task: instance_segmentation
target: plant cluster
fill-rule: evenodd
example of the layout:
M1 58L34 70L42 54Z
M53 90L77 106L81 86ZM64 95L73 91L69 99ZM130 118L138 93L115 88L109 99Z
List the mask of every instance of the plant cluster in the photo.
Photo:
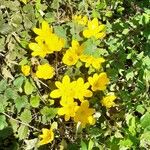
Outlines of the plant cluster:
M83 30L79 31L83 34L83 40L80 43L76 40L72 40L71 45L65 52L62 58L62 62L68 66L74 66L79 60L81 64L80 68L84 62L85 63L85 67L89 68L90 66L94 68L94 71L92 72L93 76L85 77L87 78L80 77L74 81L71 82L70 76L65 75L62 80L62 84L60 81L56 81L55 84L58 89L53 90L50 94L50 98L61 98L59 103L61 107L58 108L58 115L62 116L63 114L65 117L65 121L69 121L71 117L75 122L80 124L84 128L88 124L94 125L96 121L93 115L95 112L95 108L89 108L89 102L86 98L94 98L93 94L97 91L105 91L107 86L109 82L109 78L107 76L106 72L101 71L103 70L101 64L106 60L103 58L98 56L94 56L84 53L87 41L84 37L89 39L96 43L97 40L100 39L102 40L106 34L106 28L104 24L99 25L97 17L92 20L88 20L87 16L82 17L77 15L73 17L73 22L75 26L80 26ZM51 54L56 53L63 51L63 47L65 46L65 42L70 43L53 32L53 26L49 27L48 23L45 21L43 21L41 27L42 28L34 28L33 31L38 35L35 39L36 43L32 42L29 45L29 47L33 52L30 54L34 57L38 55L39 59L46 57ZM55 73L55 69L48 62L43 64L38 64L35 69L35 73L32 74L33 78L36 77L42 79L53 79ZM116 98L113 93L109 93L108 95L101 100L102 105L109 108L115 105L114 101ZM44 134L40 136L44 139L39 143L46 144L52 141L51 138L54 139L53 130L42 129L43 133ZM24 65L20 68L25 76L29 76L32 71L32 66ZM97 49L97 45L95 45L95 52ZM89 88L91 85L91 91Z
M150 144L150 104L149 100L150 96L150 55L149 51L150 43L150 0L141 1L137 0L84 0L80 1L74 0L50 0L0 0L0 149L22 149L29 150L36 149L85 150L126 150L130 149L137 150L149 150Z

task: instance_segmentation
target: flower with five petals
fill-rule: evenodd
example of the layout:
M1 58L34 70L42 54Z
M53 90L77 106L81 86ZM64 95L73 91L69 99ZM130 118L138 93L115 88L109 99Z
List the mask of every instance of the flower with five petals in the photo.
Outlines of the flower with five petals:
M101 101L101 104L107 108L111 108L111 107L115 106L114 99L115 101L116 97L113 93L109 93L108 95L104 97Z
M38 144L39 146L42 145L50 143L54 140L54 134L52 129L43 128L42 131L43 134L38 137L42 138L41 142L40 140Z
M74 119L75 122L80 122L82 127L84 128L86 124L91 124L91 125L95 124L95 120L93 116L91 116L95 113L95 109L89 108L89 102L86 100L84 100L79 107L76 112Z
M70 82L70 79L68 75L65 75L62 80L62 83L58 81L55 82L55 84L58 89L53 90L50 94L51 97L54 98L60 98L61 96L60 104L63 106L68 105L66 104L70 103L74 101L73 97L74 99L75 91L75 82Z
M98 19L96 18L92 19L94 20L88 21L88 28L83 31L83 36L87 38L94 37L97 39L101 39L105 37L106 33L106 28L104 24L100 24L99 26Z
M93 76L94 77L90 77L89 76L88 81L92 87L93 92L94 91L101 90L102 91L106 89L106 86L109 82L109 78L108 78L106 73L104 72L100 73L99 76L96 72Z

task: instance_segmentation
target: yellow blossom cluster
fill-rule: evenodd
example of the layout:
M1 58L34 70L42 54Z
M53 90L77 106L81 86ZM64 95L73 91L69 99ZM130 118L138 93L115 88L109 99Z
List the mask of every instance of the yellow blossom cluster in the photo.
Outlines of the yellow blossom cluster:
M83 36L87 38L94 37L97 39L101 39L105 37L106 35L106 28L104 24L100 24L100 26L97 18L94 18L94 19L90 21L89 19L88 23L87 30L86 28L83 32Z
M33 31L38 35L35 38L35 42L31 42L29 45L29 47L33 52L32 51L32 56L39 56L43 58L48 54L50 54L56 51L60 51L64 46L65 44L65 40L61 38L54 33L53 32L53 28L48 26L50 25L45 21L43 21L41 27L42 28L34 28ZM39 65L38 64L36 74L35 72L36 77L43 79L50 79L54 76L55 72L54 68L49 64L47 63L45 64ZM26 65L25 65L20 68L25 76L29 76L30 74L30 66Z
M104 72L100 73L99 76L96 72L93 76L94 77L89 77L88 80L91 86L92 86L92 90L94 91L101 90L102 91L106 89L106 86L109 82L109 78L108 78L106 73Z
M97 39L103 39L106 35L106 27L105 25L100 23L100 25L97 18L95 18L92 20L88 20L88 17L87 16L83 16L83 17L80 15L74 15L72 18L74 22L80 25L86 26L87 24L87 26L83 31L83 36L86 38L95 37Z
M94 56L90 55L86 55L83 53L84 49L84 45L80 45L78 41L77 40L73 40L72 42L72 46L68 49L64 55L62 60L64 64L68 65L69 66L75 65L78 61L79 60L83 62L85 62L85 67L87 67L91 66L95 68L95 69L99 69L101 68L101 64L106 61L105 60L105 59L101 57L95 58Z
M44 58L47 54L50 54L54 52L55 51L59 51L63 48L65 44L65 40L61 38L54 33L53 34L53 29L51 26L50 28L48 24L45 20L44 22L43 20L41 28L34 28L33 30L37 35L37 37L35 39L36 42L33 42L29 44L29 48L33 51L32 54L32 56L39 56Z
M114 93L109 93L108 95L101 100L102 105L106 107L107 108L111 108L109 107L115 106L114 100L116 99L116 95L115 97Z
M81 54L82 55L84 48L82 44L81 46L77 40L72 40L71 46L72 45L66 52L64 55L62 60L64 64L69 65L67 66L75 65L80 58Z
M99 74L94 74L93 77L89 77L88 80L88 82L84 82L84 79L80 77L75 81L70 82L70 77L67 75L64 76L62 80L62 84L60 81L56 81L55 84L57 88L50 93L50 96L53 98L60 98L60 104L61 106L58 111L58 115L63 115L65 116L65 120L68 121L71 117L73 118L75 122L80 122L83 128L87 124L93 124L95 123L95 119L93 116L95 110L91 108L89 108L89 101L84 99L91 97L92 97L94 91L101 90L101 91L105 90L109 82L109 78L108 78L106 73L104 72L103 72L98 75ZM103 101L103 105L106 106L105 103L105 98ZM91 86L92 91L88 89ZM80 105L77 104L80 102Z
M103 62L105 62L105 59L101 57L99 57L97 58L91 55L84 54L84 48L85 50L84 44L81 44L81 46L77 40L72 40L72 42L71 47L67 50L62 59L63 63L69 66L75 65L78 61L79 60L85 63L85 67L89 67L91 66L95 68L96 69L100 69ZM73 20L77 23L81 25L87 26L83 31L83 36L86 38L90 38L94 37L96 39L103 39L105 37L106 33L106 28L104 24L100 24L100 26L97 18L95 18L92 20L88 20L87 16L83 16L83 18L80 14L79 16L75 15L74 17L73 15Z
M62 78L62 82L58 81L55 82L56 88L50 93L50 97L55 99L59 99L60 106L58 110L58 115L64 116L65 121L70 121L68 120L73 119L75 123L80 123L83 128L88 124L90 125L94 125L96 121L94 114L96 111L95 109L90 107L90 100L87 100L96 94L93 92L105 91L110 81L107 75L107 73L100 70L105 60L104 58L99 56L95 57L92 55L85 54L85 44L86 38L91 38L94 42L94 40L103 39L106 35L106 28L104 24L99 23L97 17L92 20L88 20L87 16L76 15L72 18L75 24L76 23L82 27L82 35L84 39L83 41L72 40L71 45L65 52L62 58L62 62L68 66L76 65L78 61L85 63L85 67L92 67L96 69L94 73L86 78L80 77L73 81L72 82L70 78L67 74ZM53 32L53 27L49 25L46 21L43 21L40 28L34 28L33 30L36 35L35 42L31 42L29 45L30 50L32 50L31 56L35 57L38 56L40 61L49 54L60 51L64 48L65 44L65 40L60 37ZM34 74L37 78L44 79L51 79L55 74L55 69L48 63L43 63L46 61L41 61L36 65ZM43 139L39 143L39 145L50 143L53 141L54 137L53 129L49 129L43 128L42 131L42 135L39 137ZM116 97L113 93L109 93L100 100L101 104L108 109L115 106L115 101ZM28 65L21 66L21 70L24 76L28 76L33 72L31 67ZM64 51L60 52L63 53Z
M54 90L50 93L50 96L53 98L61 98L60 101L61 108L59 108L58 113L60 115L65 115L65 120L67 121L71 118L69 117L73 117L75 122L80 122L83 128L87 124L92 124L96 121L95 120L92 115L96 111L93 109L89 108L89 102L84 99L90 97L93 95L92 91L88 89L90 86L91 85L87 82L84 82L83 78L79 78L75 81L72 81L71 83L69 76L67 75L65 75L62 80L62 83L58 81L55 82L55 84L58 89ZM84 120L82 117L81 112L82 114L84 110ZM80 102L80 105L78 105L78 102Z

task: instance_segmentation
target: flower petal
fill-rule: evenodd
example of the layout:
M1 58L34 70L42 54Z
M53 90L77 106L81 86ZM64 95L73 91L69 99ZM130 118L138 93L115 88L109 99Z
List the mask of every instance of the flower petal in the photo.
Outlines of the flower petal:
M91 37L91 33L90 30L84 30L83 32L83 36L87 38Z
M59 89L57 89L55 90L50 93L50 97L54 98L58 98L61 97L61 93Z
M57 113L59 114L57 115L64 115L65 113L63 106L62 108L59 108Z
M42 35L42 30L38 28L33 28L34 33L36 33L38 35Z
M68 75L65 75L63 78L62 83L68 84L69 82L70 84L70 79Z

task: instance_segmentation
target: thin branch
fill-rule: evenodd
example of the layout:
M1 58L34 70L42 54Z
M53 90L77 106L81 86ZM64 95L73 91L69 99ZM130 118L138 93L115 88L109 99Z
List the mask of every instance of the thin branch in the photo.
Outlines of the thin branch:
M11 119L17 122L26 126L28 126L28 127L40 132L40 130L34 127L29 125L29 124L26 123L13 118L7 114L3 112L2 113L2 114Z

